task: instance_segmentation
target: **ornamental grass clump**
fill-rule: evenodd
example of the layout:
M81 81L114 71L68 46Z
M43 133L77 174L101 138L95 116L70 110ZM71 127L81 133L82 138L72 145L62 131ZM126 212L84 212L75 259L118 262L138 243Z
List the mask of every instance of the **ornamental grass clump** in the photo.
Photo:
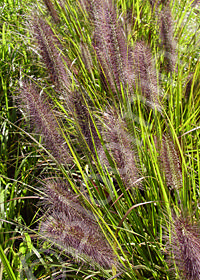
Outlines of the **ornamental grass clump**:
M18 107L30 121L30 131L24 134L40 148L28 154L26 160L35 158L34 167L24 175L20 173L21 164L15 175L20 177L20 181L24 180L26 185L35 183L34 191L40 194L39 210L41 215L37 222L38 237L45 241L40 243L41 249L51 248L64 259L62 265L70 279L80 279L162 279L171 280L170 267L172 263L178 276L188 279L199 279L199 255L195 250L199 248L199 240L198 227L182 217L176 219L174 213L181 213L185 209L194 214L194 221L198 219L199 175L199 105L197 77L199 72L199 65L195 56L188 65L188 59L184 59L182 48L187 38L186 35L178 50L174 38L174 29L178 35L183 22L176 23L172 19L179 8L176 2L173 11L169 1L116 1L107 0L53 1L44 1L44 5L38 2L40 13L35 13L31 23L34 42L33 47L42 62L34 66L39 69L25 79L21 77ZM39 265L36 270L29 268L37 278L56 277L48 268L49 262L54 261L55 255L45 256L41 263L45 269L41 273ZM177 50L184 66L177 67ZM163 252L169 253L173 262L169 264ZM37 166L40 171L32 176L32 171ZM184 81L194 73L187 86ZM198 55L197 47L189 51ZM22 266L28 262L26 258L20 268L26 272ZM21 158L26 154L19 149ZM24 128L18 129L22 135ZM184 261L180 267L180 258ZM39 251L36 256L41 256Z

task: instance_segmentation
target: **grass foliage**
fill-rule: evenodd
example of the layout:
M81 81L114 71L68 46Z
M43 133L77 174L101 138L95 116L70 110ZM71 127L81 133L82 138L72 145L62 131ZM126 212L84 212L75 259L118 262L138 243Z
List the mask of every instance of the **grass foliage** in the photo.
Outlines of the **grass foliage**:
M200 144L199 138L200 118L200 66L199 62L200 42L200 18L199 1L135 0L48 0L40 1L7 0L0 2L0 43L0 100L1 104L0 119L1 134L0 191L0 279L147 279L200 279L200 228L199 224Z

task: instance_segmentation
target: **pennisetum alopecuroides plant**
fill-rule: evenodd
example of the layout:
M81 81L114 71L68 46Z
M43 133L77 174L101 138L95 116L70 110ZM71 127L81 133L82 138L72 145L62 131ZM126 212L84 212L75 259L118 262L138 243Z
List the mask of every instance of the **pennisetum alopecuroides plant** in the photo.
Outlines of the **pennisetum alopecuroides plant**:
M134 15L134 3L122 5L122 1L99 0L95 1L83 0L77 1L74 10L68 1L49 2L44 0L53 20L51 24L40 15L36 15L32 21L33 33L41 58L49 75L47 81L52 85L51 90L40 91L35 81L24 81L21 85L19 98L20 102L19 107L28 114L33 125L33 131L40 135L47 158L50 154L60 172L55 179L44 178L43 188L42 219L39 227L41 236L78 261L82 260L96 269L105 269L109 274L102 274L107 279L115 279L119 273L124 275L122 279L169 279L168 265L162 253L163 241L162 225L158 226L158 220L167 223L161 210L162 203L166 205L168 215L172 216L174 208L184 209L183 204L184 174L182 166L183 148L178 141L175 146L172 135L176 133L172 128L170 119L166 117L166 108L159 94L163 91L157 67L166 73L176 73L177 56L175 40L173 38L173 23L169 1L150 1L151 10L157 10L160 34L161 47L164 51L164 70L156 64L156 56L145 36L134 36L140 40L129 39L124 22L128 17L124 10L130 9L133 21L132 28L142 23ZM199 257L196 251L199 247L199 236L194 225L180 217L171 218L174 227L168 236L172 246L171 250L178 268L180 257L183 261L180 272L187 279L196 279L200 273L199 266ZM56 32L62 33L66 28L66 37L61 39ZM66 25L71 21L73 27ZM85 76L81 76L84 68ZM152 151L158 154L152 156ZM128 198L127 191L132 198ZM66 38L69 42L63 43ZM63 17L59 18L59 12Z

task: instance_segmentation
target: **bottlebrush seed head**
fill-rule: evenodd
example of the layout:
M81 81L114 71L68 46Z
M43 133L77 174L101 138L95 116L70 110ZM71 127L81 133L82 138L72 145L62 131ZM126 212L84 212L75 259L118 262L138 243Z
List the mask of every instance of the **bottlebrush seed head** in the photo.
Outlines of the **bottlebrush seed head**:
M172 140L173 139L170 139L169 135L163 135L163 137L160 144L157 138L154 139L157 152L158 152L158 156L160 163L160 167L165 177L167 186L171 187L172 188L177 188L177 189L182 187L182 171L180 161L180 159L177 151Z
M183 278L189 280L200 280L200 227L196 224L192 223L188 217L182 216L174 219L174 228L172 232L172 251L174 255L174 259L181 273Z
M57 246L64 251L73 255L77 260L86 258L88 263L89 261L92 265L96 263L105 268L111 268L115 264L116 264L112 248L111 247L102 233L99 226L91 212L82 206L77 197L75 196L67 190L63 182L50 180L47 180L44 189L46 196L44 204L48 201L46 207L46 211L44 216L44 220L41 224L40 231L43 238L51 240Z
M125 122L118 116L116 112L112 111L107 111L104 115L105 124L102 128L102 137L105 142L106 148L116 164L116 166L123 182L128 186L134 186L135 181L138 179L139 172L137 166L137 156L133 149L134 144L129 135L127 129ZM109 167L110 165L106 155L104 151L103 147L98 150L100 161Z
M34 34L37 41L40 53L48 71L49 71L51 81L55 86L58 91L70 91L71 80L70 75L71 75L69 69L71 63L67 57L63 55L62 50L62 46L52 29L46 21L39 17L37 17L32 21L34 32Z
M19 102L19 106L30 116L30 122L34 125L36 132L43 136L43 140L45 147L60 163L67 164L72 162L72 158L71 158L69 150L65 143L65 140L61 132L60 127L54 113L46 99L41 97L38 90L35 85L31 82L24 82L21 88L19 97L18 98Z

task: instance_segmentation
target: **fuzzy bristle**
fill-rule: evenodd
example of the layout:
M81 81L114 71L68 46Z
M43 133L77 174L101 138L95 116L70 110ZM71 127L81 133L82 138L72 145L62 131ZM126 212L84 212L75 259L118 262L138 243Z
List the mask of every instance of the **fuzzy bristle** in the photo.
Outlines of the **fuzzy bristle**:
M44 207L49 213L53 213L55 210L55 208L58 212L62 212L70 216L76 216L76 215L83 219L89 219L92 221L94 218L90 212L89 212L84 208L80 205L80 199L78 199L78 195L76 195L70 191L70 188L68 184L62 180L56 179L52 179L48 178L44 180L43 188L42 188L45 194L44 198L42 203Z
M155 139L156 150L157 150L159 156L158 157L160 161L160 166L165 176L167 186L173 188L177 188L177 189L182 187L182 171L180 161L180 159L177 151L172 140L168 135L163 135L163 138L160 144L156 138Z
M40 133L43 137L44 144L46 149L51 152L54 157L61 163L66 164L70 163L72 160L71 156L70 156L68 148L65 143L65 139L62 136L59 125L52 110L49 105L46 99L41 97L38 90L35 85L31 82L24 82L20 91L21 92L18 98L21 102L20 106L25 112L29 114L31 123L33 124L35 128L37 133Z
M146 46L144 42L137 42L135 45L134 49L132 52L133 65L137 87L142 94L147 100L153 108L156 104L157 108L159 103L159 98L157 80L157 76L155 67L153 61L151 52L148 46Z
M188 217L181 217L174 219L174 229L172 232L172 249L177 266L182 273L182 278L189 280L200 280L200 230L197 224L192 223Z
M100 142L98 135L88 109L83 98L82 94L77 92L74 92L71 99L71 110L76 122L80 140L81 146L82 144L84 148L84 142L85 142L92 153L95 154L95 151L94 142L96 147L99 146Z
M173 72L175 69L177 59L176 50L176 44L174 39L173 38L173 23L172 18L171 11L168 5L167 5L161 10L160 19L160 31L161 43L165 52L164 55L164 59L166 70L170 72Z
M33 26L35 35L41 54L43 60L50 75L51 80L54 85L58 91L69 91L71 83L70 74L69 68L71 63L67 57L62 54L62 47L58 39L55 35L51 27L42 18L36 17L33 21Z
M47 8L55 23L58 24L60 21L58 14L54 7L53 3L49 0L43 0Z
M86 43L81 42L80 44L80 48L82 59L83 62L86 69L91 72L93 67L92 55L92 51Z
M127 131L126 123L118 116L116 112L110 111L104 114L105 125L102 129L102 137L105 142L105 146L108 151L110 155L114 160L117 168L122 180L126 186L134 187L136 182L139 177L139 174L137 166L137 156L133 148L133 141L131 141L131 138ZM109 167L110 165L106 155L104 151L103 147L98 150L100 161Z
M113 93L117 94L121 93L121 88L125 89L128 84L131 85L132 82L131 77L132 77L128 60L128 49L126 41L122 28L111 3L109 3L106 1L102 1L102 4L99 8L98 12L95 16L94 23L95 27L94 34L94 48L96 52L97 58L99 62L100 68L104 77L103 84L107 83L107 88L112 90Z
M46 239L50 239L57 246L68 253L72 254L78 261L80 256L84 260L84 254L86 258L92 265L96 263L105 268L110 268L116 263L112 249L103 235L100 228L91 212L82 206L74 195L65 189L63 182L55 181L48 180L46 183L46 187L44 190L49 198L46 214L46 219L41 224L40 233Z

